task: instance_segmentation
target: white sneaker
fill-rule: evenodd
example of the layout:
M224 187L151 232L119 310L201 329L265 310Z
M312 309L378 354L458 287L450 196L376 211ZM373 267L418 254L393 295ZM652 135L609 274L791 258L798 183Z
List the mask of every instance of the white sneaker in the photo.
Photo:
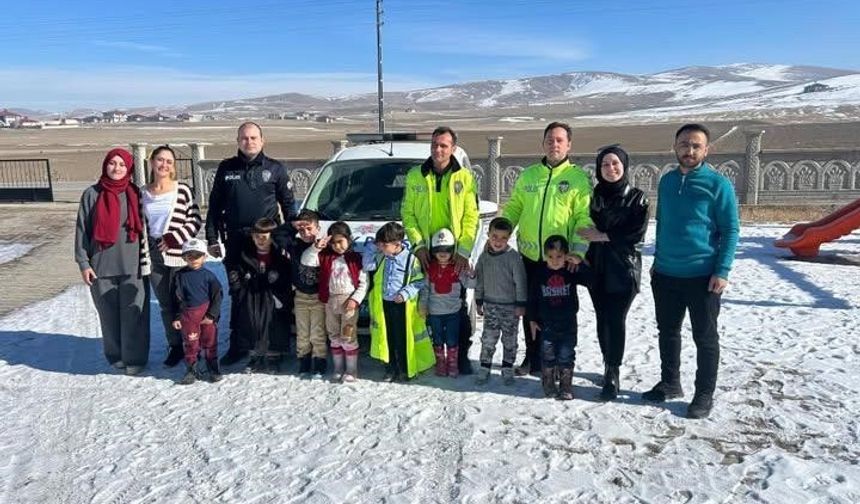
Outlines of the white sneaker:
M357 379L354 375L347 373L345 373L342 377L342 381L345 383L353 383L357 381Z

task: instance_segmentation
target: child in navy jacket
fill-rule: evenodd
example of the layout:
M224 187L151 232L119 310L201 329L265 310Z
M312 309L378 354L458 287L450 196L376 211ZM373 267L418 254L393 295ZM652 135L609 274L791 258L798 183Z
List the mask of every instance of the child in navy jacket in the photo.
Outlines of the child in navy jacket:
M535 337L536 332L540 331L542 339L541 343L542 363L542 386L547 397L555 396L561 400L569 400L573 398L572 387L572 377L577 339L577 313L579 306L576 285L589 285L592 273L586 264L578 264L574 272L568 271L568 261L569 245L567 239L559 235L552 235L544 243L544 262L534 276L530 288L531 338ZM556 383L557 374L559 378L558 387Z

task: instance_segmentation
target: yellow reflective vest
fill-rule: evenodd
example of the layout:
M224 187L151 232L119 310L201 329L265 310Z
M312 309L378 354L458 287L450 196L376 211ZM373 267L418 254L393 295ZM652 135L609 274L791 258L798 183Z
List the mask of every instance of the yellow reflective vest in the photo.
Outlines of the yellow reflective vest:
M447 226L452 232L457 243L457 253L466 258L470 257L474 246L479 225L479 215L477 189L473 174L468 168L460 166L456 158L452 156L447 191L448 209L438 207L445 202L442 198L435 198L436 177L433 171L431 158L421 165L411 168L406 177L404 197L401 206L401 218L412 249L417 250L424 246L429 248L432 235L440 229L433 229L432 221L434 213L446 212L450 216Z
M534 261L540 261L543 257L543 242L552 235L562 235L568 239L572 253L584 258L589 243L577 234L578 230L592 226L589 207L592 190L591 180L586 172L566 159L556 167L550 168L544 161L527 167L518 178L510 198L501 214L510 220L517 229L517 250L524 256Z
M435 357L425 320L418 309L418 296L405 301L407 375L411 378L435 365ZM370 316L370 331L371 335L370 352L371 357L387 363L390 359L383 306L383 292L385 283L384 272L384 266L379 262L373 276L373 287L367 297ZM407 263L405 285L424 277L420 262L410 253Z

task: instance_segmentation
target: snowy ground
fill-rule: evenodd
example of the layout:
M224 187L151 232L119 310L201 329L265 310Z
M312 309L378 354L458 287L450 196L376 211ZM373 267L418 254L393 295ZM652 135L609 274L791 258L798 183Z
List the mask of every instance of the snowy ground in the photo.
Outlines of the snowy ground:
M478 387L470 377L453 380L424 376L409 384L380 384L381 368L363 360L364 380L349 386L301 380L294 376L228 375L221 384L173 385L181 370L162 370L163 336L153 333L152 364L144 377L131 378L114 373L102 359L96 314L83 286L0 319L0 503L358 502L772 502L860 502L860 378L858 268L781 260L784 253L770 244L788 229L778 226L745 227L721 316L722 358L716 408L708 421L685 420L685 401L647 406L637 397L659 377L659 364L652 298L646 282L630 313L628 350L622 373L623 398L613 403L598 403L595 381L602 370L590 303L584 295L574 401L566 403L541 398L538 381L528 378L506 388L496 376L487 387ZM689 401L693 389L694 351L690 337L685 338L683 378ZM854 234L825 247L825 253L860 254L860 235ZM648 242L646 268L650 266L653 243Z
M34 246L30 244L26 244L10 242L4 240L0 240L0 264L12 261L27 254Z

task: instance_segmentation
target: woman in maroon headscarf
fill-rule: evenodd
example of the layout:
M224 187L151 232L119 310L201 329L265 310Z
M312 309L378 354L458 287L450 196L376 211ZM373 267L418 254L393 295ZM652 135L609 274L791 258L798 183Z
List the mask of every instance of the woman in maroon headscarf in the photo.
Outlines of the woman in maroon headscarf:
M79 266L83 280L89 287L100 319L104 352L109 363L129 375L136 375L142 371L148 360L150 335L149 326L149 286L143 277L150 274L150 267L146 225L140 201L140 191L131 180L133 169L133 157L127 150L117 148L108 152L102 164L102 174L98 182L84 191L78 211L75 246L75 259Z

